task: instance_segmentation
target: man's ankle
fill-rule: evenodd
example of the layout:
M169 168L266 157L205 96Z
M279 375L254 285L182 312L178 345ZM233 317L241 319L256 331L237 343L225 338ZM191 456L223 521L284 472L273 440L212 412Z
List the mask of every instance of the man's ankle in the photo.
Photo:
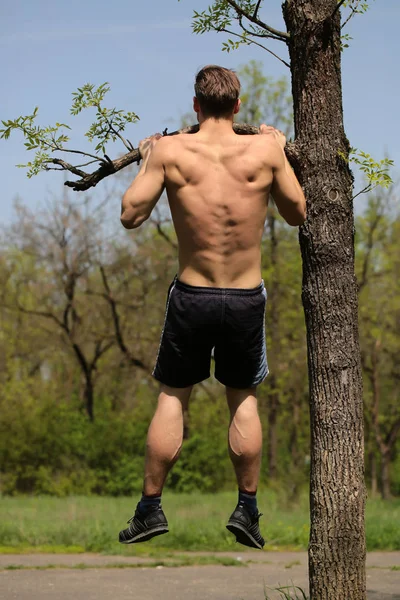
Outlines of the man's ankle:
M147 495L143 493L140 502L139 500L138 509L142 514L146 514L151 511L155 509L160 508L161 504L161 494Z
M239 497L238 501L242 504L248 509L251 514L256 514L258 511L257 504L256 491L252 491L244 490L239 488Z

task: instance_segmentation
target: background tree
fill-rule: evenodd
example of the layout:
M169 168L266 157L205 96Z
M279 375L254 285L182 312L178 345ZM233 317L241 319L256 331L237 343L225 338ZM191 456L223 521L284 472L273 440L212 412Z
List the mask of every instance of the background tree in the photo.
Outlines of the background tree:
M358 277L360 293L360 320L362 361L365 383L365 400L367 431L367 442L372 492L376 493L378 488L376 459L378 458L381 472L380 484L382 497L386 500L391 495L390 472L390 464L394 457L395 447L400 434L399 385L400 372L399 357L400 290L398 282L399 268L398 252L399 216L393 201L395 197L394 190L387 194L381 194L370 198L366 211L357 221L357 231Z

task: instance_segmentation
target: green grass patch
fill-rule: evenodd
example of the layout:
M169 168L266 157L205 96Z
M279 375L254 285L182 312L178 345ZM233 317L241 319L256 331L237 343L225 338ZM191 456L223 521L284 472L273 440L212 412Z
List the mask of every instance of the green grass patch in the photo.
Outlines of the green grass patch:
M163 498L163 506L169 521L170 533L156 538L145 544L129 546L118 544L118 531L126 527L126 522L133 513L137 499L102 497L3 497L0 501L0 553L29 553L34 552L67 553L98 552L113 555L160 556L172 551L235 551L246 552L246 548L235 543L234 537L225 529L226 522L236 503L237 497L235 491L215 494L174 494L166 492ZM286 504L283 495L270 491L260 491L259 496L259 507L264 514L259 523L266 542L265 550L307 550L309 535L308 499L306 493L295 506ZM400 550L400 500L385 502L370 499L367 503L366 517L367 545L368 550Z

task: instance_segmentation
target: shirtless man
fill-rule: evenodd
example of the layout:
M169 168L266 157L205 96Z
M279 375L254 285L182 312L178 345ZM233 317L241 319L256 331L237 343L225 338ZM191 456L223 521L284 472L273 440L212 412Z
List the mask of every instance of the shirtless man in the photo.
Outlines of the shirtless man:
M259 135L235 135L232 126L234 116L239 110L240 82L233 71L212 65L203 68L196 76L194 106L200 126L199 133L164 137L158 134L142 141L139 147L144 164L123 198L121 221L126 229L135 229L148 219L162 192L166 190L179 245L179 271L169 289L165 319L159 350L153 375L161 384L158 406L148 431L143 494L127 529L120 532L119 539L121 543L137 543L168 532L168 524L161 507L161 494L168 473L178 457L183 439L183 412L188 403L193 385L209 377L211 353L214 348L215 376L225 387L230 416L229 452L235 470L239 491L239 501L226 526L241 544L262 549L264 541L260 533L256 494L260 471L262 434L257 408L256 389L268 374L265 343L265 315L266 293L261 275L261 241L270 193L280 213L290 226L300 226L306 218L305 196L284 154L285 136L273 127L261 125Z

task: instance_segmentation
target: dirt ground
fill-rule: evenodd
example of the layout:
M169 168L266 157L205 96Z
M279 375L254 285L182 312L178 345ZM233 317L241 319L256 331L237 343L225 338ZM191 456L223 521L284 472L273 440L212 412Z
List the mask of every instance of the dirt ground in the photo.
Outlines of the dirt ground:
M180 553L179 556L228 557L236 561L239 566L205 565L172 567L154 566L157 559L89 554L69 555L52 554L0 555L0 599L7 600L121 600L126 598L152 600L264 600L266 591L271 599L281 598L278 594L265 588L295 584L308 592L307 579L307 554L303 552L274 552L241 551L233 553ZM400 552L374 552L367 555L367 600L400 600Z

